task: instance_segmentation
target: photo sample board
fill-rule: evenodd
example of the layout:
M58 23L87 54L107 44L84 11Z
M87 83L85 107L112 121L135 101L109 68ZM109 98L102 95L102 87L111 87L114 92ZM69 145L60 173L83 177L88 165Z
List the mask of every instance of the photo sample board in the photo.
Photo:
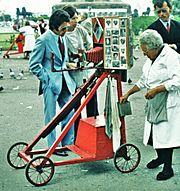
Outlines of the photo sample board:
M93 38L94 46L103 46L104 56L104 68L107 69L111 69L126 70L131 67L132 63L132 48L131 44L132 44L131 32L131 28L129 18L125 17L97 17L92 19L93 31Z

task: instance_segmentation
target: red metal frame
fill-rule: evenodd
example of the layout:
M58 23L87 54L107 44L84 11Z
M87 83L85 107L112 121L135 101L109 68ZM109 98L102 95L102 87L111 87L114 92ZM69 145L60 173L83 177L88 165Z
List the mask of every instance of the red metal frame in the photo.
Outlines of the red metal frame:
M56 166L72 164L86 162L90 161L103 160L113 157L112 140L107 138L105 134L105 128L104 130L105 125L104 116L99 117L98 116L96 120L94 117L83 119L80 122L78 133L76 141L74 145L68 145L60 148L58 146L79 115L90 100L98 88L107 77L111 77L116 79L117 83L118 99L119 100L122 94L121 79L121 75L110 70L105 70L101 71L97 70L99 72L92 75L85 83L74 95L70 101L61 109L60 113L55 116L41 131L29 145L21 152L19 154L26 162L30 162L31 158L30 156L38 154L45 154L45 156L49 158L53 153L54 151L58 151L67 149L73 152L79 156L79 158L61 161L55 161L54 164ZM88 94L85 98L80 106L73 116L54 143L49 149L33 150L33 148L41 138L43 138L47 136L49 132L51 132L67 114L69 112L74 108L74 103L78 100L84 95L87 94L88 88L92 88ZM125 124L124 117L121 117L121 126L120 130L121 134L121 144L126 143L126 139ZM89 143L82 139L84 139L85 134L94 134L91 136ZM86 127L86 131L83 133L84 126ZM101 149L105 147L107 149Z
M9 55L19 54L23 53L23 44L24 36L20 33L17 37L16 39L15 37L15 39L12 43L11 45L3 56L5 59L5 57L9 58ZM18 51L16 51L9 53L12 49L12 48L17 42L17 45Z

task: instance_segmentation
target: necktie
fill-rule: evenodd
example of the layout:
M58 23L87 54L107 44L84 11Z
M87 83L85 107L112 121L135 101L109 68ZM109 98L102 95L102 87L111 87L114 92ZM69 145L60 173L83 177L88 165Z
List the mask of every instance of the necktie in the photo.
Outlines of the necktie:
M61 52L62 57L64 60L64 45L60 37L59 37L58 41L59 47L60 52Z
M170 27L168 21L167 24L167 31L170 32Z

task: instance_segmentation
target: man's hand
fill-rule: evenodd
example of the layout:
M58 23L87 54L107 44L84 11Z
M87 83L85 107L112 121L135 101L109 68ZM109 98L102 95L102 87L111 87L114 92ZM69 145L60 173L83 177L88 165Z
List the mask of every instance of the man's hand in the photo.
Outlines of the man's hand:
M69 69L76 69L77 67L77 63L75 63L67 62L66 65Z
M174 44L169 44L169 47L174 48L172 49L177 50L177 46Z

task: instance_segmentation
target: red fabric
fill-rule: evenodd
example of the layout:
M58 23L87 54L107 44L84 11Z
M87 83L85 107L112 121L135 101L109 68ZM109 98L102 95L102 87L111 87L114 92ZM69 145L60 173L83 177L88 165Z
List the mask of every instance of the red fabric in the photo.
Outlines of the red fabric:
M61 53L63 60L64 58L64 51L65 47L64 49L64 43L62 42L60 37L59 37L58 41L59 47L59 49Z
M170 32L170 27L168 21L167 24L167 31Z
M103 48L101 47L96 47L86 52L86 60L90 62L92 62L96 64L98 64L102 59L103 61Z

